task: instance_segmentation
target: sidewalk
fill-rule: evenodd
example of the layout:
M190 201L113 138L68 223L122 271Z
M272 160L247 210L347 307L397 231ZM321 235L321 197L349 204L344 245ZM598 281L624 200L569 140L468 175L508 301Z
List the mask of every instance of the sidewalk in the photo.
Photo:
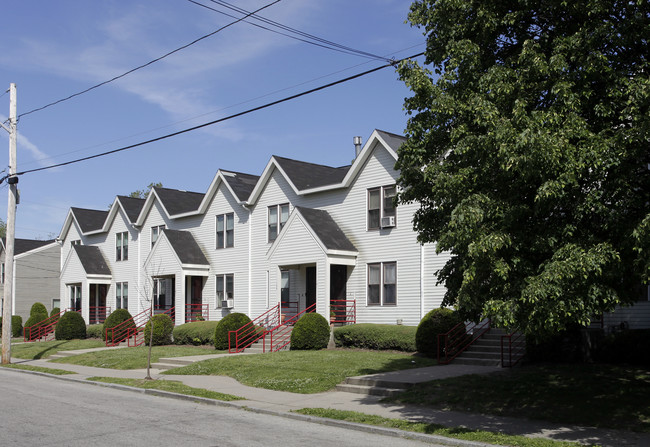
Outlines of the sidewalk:
M352 411L405 420L439 424L451 427L462 427L534 437L542 437L557 440L574 441L587 445L595 444L605 447L634 446L650 446L650 434L637 433L586 427L569 426L548 422L451 411L445 411L410 405L394 405L380 402L381 397L334 391L315 394L301 394L248 387L229 377L213 376L161 375L161 370L151 369L151 375L154 379L179 381L189 386L240 396L247 399L228 403L234 406L282 414L302 408L325 408ZM416 383L468 374L486 374L504 370L499 368L456 365L452 364L364 376L379 380L383 383ZM53 364L46 360L34 360L12 359L13 363L61 369L76 373L75 375L57 376L84 380L92 376L114 377L140 379L145 378L146 370L118 370L65 364L61 363ZM186 357L196 361L222 356L227 354Z

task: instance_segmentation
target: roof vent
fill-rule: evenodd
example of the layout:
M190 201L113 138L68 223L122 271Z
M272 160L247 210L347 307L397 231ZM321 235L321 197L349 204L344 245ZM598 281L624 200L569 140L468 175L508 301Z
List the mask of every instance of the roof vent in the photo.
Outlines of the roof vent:
M355 147L355 158L358 157L362 149L362 137L360 136L354 136L353 139L353 143Z

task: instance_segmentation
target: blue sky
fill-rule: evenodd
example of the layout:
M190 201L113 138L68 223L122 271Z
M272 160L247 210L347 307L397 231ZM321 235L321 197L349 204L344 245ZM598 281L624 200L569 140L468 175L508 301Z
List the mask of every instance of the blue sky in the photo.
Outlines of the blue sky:
M21 118L18 125L18 172L106 151L207 122L379 66L383 62L320 48L240 22L217 34L144 69L71 100ZM260 175L272 154L335 166L349 164L354 154L352 137L359 134L365 141L375 128L402 134L407 121L402 102L410 94L391 67L359 79L252 114L115 155L22 176L19 185L21 200L17 213L16 237L41 239L58 235L70 206L107 210L116 195L143 189L152 182L161 182L167 187L204 193L219 168ZM4 44L0 56L0 93L16 82L19 114L73 94L149 61L233 21L229 18L184 0L150 0L116 1L58 0L54 2L16 2L4 10L0 38ZM397 59L421 52L425 48L423 32L405 23L410 2L402 0L331 0L325 1L283 0L259 13L264 17L349 47ZM270 0L231 1L251 12L267 4ZM8 160L8 140L6 131L0 130L0 159ZM0 186L0 216L6 221L7 186ZM9 94L0 97L0 119L5 120L9 110ZM199 1L217 8L210 0Z

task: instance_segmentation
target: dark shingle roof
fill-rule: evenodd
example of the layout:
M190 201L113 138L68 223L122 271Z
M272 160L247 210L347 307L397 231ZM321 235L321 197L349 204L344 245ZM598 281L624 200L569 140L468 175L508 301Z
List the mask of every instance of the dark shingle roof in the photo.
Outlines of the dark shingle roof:
M71 210L83 233L99 230L102 228L108 215L108 211L78 208L72 207Z
M205 194L158 187L153 188L167 211L172 216L189 212L196 211L199 207L203 199Z
M225 179L239 200L243 201L247 200L259 180L259 176L229 171L222 171Z
M95 246L79 245L72 245L86 273L87 274L110 275L112 274L99 248Z
M42 240L26 239L14 238L14 255L16 255L27 252L34 249L50 244L54 242L54 240ZM3 251L6 250L6 239L4 236L2 239Z
M377 128L377 132L382 138L390 147L393 151L397 152L400 146L407 140L406 137L388 132L379 130Z
M121 204L130 222L133 223L136 221L145 203L145 199L135 198L127 196L117 196L117 198Z
M209 265L208 261L194 238L190 232L166 229L163 229L164 232L173 249L179 258L182 264Z
M357 250L327 211L300 207L296 207L305 220L310 226L327 249L351 251L357 251Z
M345 166L337 168L305 162L274 156L275 159L294 185L300 190L310 189L328 185L336 184L341 182L349 170L350 166Z

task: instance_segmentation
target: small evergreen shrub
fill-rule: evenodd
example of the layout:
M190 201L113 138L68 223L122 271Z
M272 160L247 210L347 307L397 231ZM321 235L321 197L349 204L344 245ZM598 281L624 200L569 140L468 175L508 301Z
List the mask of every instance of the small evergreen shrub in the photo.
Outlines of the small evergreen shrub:
M153 323L153 334L151 339L152 345L157 346L172 344L172 339L173 323L169 315L163 314L159 314L154 316L145 324L144 335L144 340L146 345L148 345L150 340L151 335L150 331Z
M88 325L86 328L86 338L91 338L102 339L103 337L104 329L104 325L102 324L96 324L92 325Z
M31 333L35 333L38 328L47 324L43 322L48 319L47 313L38 313L38 311L30 316L25 323L24 328L25 337L30 338Z
M345 326L336 328L334 334L337 347L344 347L377 350L394 350L408 352L413 352L417 350L415 340L415 336L417 327L413 326L374 324L365 323Z
M37 302L32 305L30 312L30 316L34 316L36 314L45 314L47 319L48 313L46 307L42 303L38 302Z
M228 336L230 331L234 331L251 322L250 318L246 315L242 313L238 313L234 312L227 315L219 321L215 329L214 342L216 350L227 350L229 346Z
M438 353L442 354L443 346L438 347L438 334L442 334L447 332L452 329L455 325L461 322L461 318L457 312L446 308L436 308L427 313L418 325L415 337L417 351L430 357L436 357Z
M63 314L58 321L55 328L55 336L56 340L86 339L86 326L82 316L78 312L70 311Z
M22 317L18 315L13 315L12 318L11 330L12 332L11 337L21 337L23 334ZM0 317L0 339L2 334L2 329L4 317Z
M127 309L117 309L108 316L104 322L103 327L102 336L102 340L106 341L106 331L109 330L109 339L111 336L111 329L118 325L132 318L131 314L129 313ZM132 320L127 324L121 326L119 330L122 332L124 327L124 333L126 328L136 328L135 324Z
M327 320L321 315L315 312L303 315L295 324L291 334L291 350L317 350L326 348L329 341L330 333L330 326Z
M50 313L49 316L51 317L60 313L61 312L59 307L54 307Z
M218 323L217 321L197 321L176 326L173 330L173 339L175 344L184 345L213 345L216 327Z

